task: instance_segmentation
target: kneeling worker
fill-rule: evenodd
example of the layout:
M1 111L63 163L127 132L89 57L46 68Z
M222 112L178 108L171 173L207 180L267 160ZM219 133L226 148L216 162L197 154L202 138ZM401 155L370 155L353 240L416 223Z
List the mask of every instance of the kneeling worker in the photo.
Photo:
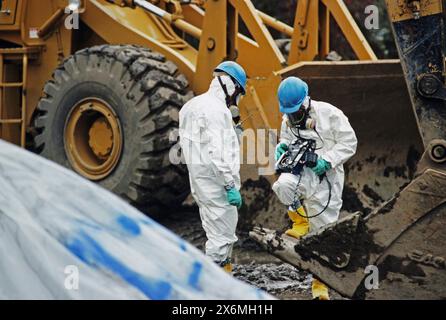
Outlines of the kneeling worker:
M344 182L344 173L343 164L355 154L357 145L357 139L355 133L343 112L329 103L314 101L308 95L308 85L300 79L295 77L290 77L282 81L278 91L280 110L284 115L281 128L280 141L276 148L276 162L288 149L290 144L296 139L312 140L316 142L317 164L313 167L303 166L299 173L293 172L283 172L273 186L273 190L283 204L289 207L288 214L293 223L293 227L285 232L288 236L299 238L312 231L337 221L342 204L342 193ZM314 299L329 299L328 288L314 278L312 288Z
M184 105L180 112L180 144L188 169L192 195L199 207L200 215L207 239L205 250L207 255L228 272L232 271L231 259L233 244L238 240L235 233L238 220L238 210L242 204L242 199L239 191L240 187L240 148L232 117L238 117L237 104L246 91L246 74L242 67L234 62L228 61L220 64L214 71L214 77L207 92L192 99Z

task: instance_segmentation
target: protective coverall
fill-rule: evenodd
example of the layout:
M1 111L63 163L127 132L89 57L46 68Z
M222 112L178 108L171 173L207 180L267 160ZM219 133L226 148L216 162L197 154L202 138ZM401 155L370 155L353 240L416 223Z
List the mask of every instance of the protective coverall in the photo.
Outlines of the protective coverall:
M332 169L327 171L326 175L331 185L331 198L327 209L317 217L309 218L310 226L310 231L317 229L337 220L342 204L342 193L344 182L344 171L343 164L356 153L357 139L354 131L343 112L330 104L311 100L310 117L316 121L316 131L311 129L300 130L292 129L297 134L304 139L313 139L318 143L316 153L331 164ZM286 205L291 206L296 199L302 200L308 217L319 214L327 204L329 197L329 187L326 179L321 180L309 167L304 167L300 177L290 173L282 173L277 181L273 184L273 189L281 202ZM281 128L280 143L290 144L296 137L288 126L284 114Z
M294 134L287 124L287 116L283 115L280 143L290 144L296 137L294 133L305 139L313 139L318 143L316 153L331 164L331 169L326 172L327 179L321 180L309 167L304 167L300 177L290 173L282 173L273 186L274 191L282 203L289 206L293 205L296 199L302 200L305 210L290 208L288 213L293 222L293 232L303 236L307 233L333 222L337 221L342 204L342 193L344 181L344 173L343 164L356 153L357 138L347 118L342 111L331 105L323 102L311 101L310 117L316 121L316 131L312 129L300 130L293 129ZM325 300L329 299L328 287L313 277L312 288L313 298ZM327 180L331 183L331 197L329 202L330 192ZM310 217L305 219L302 215ZM323 211L328 204L328 207Z
M214 78L207 92L194 98L184 105L180 112L180 144L184 158L188 168L192 195L199 207L200 215L207 238L205 250L207 255L217 263L224 265L231 257L233 244L238 240L235 233L238 217L237 208L229 204L226 197L225 186L234 184L236 188L240 190L240 148L230 112L225 101L225 95L217 78ZM227 75L220 77L226 86L229 94L233 93L235 89L234 83Z

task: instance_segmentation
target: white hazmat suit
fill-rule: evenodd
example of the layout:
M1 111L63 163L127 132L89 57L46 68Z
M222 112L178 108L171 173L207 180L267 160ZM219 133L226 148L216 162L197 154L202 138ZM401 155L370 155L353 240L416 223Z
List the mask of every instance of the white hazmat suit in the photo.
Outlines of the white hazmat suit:
M188 168L192 195L198 204L203 227L207 235L206 254L218 263L224 263L231 257L233 244L238 240L235 233L238 217L237 208L228 203L225 187L232 184L239 190L240 186L240 148L236 133L234 129L232 117L225 100L225 94L217 78L214 78L207 92L194 98L184 105L180 112L180 145ZM229 94L233 94L235 90L234 82L227 76L221 76L221 79L226 86Z
M319 214L327 204L329 197L329 188L326 179L321 182L318 176L308 167L304 167L300 177L290 173L282 173L273 186L274 191L282 203L289 206L297 199L302 200L310 223L310 231L315 230L327 224L337 221L342 204L342 193L344 182L344 171L343 164L356 153L357 138L347 118L341 110L328 103L311 100L310 117L316 121L316 131L312 129L298 130L293 128L294 134L287 125L287 118L284 114L281 130L280 142L288 145L296 138L295 133L306 139L314 139L317 143L317 154L331 164L332 169L327 172L327 177L332 186L330 203L325 211L317 217L310 218ZM305 104L308 104L308 97Z

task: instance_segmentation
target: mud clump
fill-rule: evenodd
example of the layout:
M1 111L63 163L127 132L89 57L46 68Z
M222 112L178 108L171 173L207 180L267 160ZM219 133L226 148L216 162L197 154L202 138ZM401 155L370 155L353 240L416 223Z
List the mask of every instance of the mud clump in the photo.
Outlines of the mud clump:
M363 187L362 192L368 197L373 200L373 204L376 208L380 203L384 202L384 199L376 192L370 187L366 184Z
M385 168L383 174L385 178L386 176L388 179L393 172L395 178L401 178L408 179L408 177L406 173L407 167L405 166L390 166Z
M267 264L258 264L251 262L250 264L244 265L234 265L233 275L240 280L264 290L273 295L279 295L287 290L287 293L293 292L298 293L308 293L311 287L312 276L305 272L299 270L288 264L275 264L271 263Z
M343 201L343 205L342 210L344 210L348 212L353 213L358 211L363 212L367 211L360 199L359 200L358 194L356 189L348 185L345 185L342 196Z
M342 223L338 223L330 227L316 237L305 237L295 245L295 251L301 255L304 260L308 259L313 255L309 253L317 252L319 256L323 256L328 260L330 264L338 267L342 267L348 264L351 249L354 248L357 229L357 221L353 216L349 216L354 219L348 218L343 220Z
M233 274L234 277L251 285L266 291L277 298L289 300L312 300L311 286L313 278L310 273L300 270L291 265L284 263L270 263L260 264L253 262L243 265L234 265ZM334 300L345 300L346 298L342 296L334 290L329 289L330 298Z

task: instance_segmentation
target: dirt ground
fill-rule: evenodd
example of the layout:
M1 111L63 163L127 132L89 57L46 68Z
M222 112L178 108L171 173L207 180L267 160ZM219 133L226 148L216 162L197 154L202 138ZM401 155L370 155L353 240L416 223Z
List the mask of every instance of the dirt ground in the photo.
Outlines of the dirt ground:
M248 237L248 230L245 222L242 216L239 223L238 236L239 240L234 247L233 255L234 261L234 265L233 276L239 279L266 291L279 299L302 300L307 300L312 299L311 292L311 275L279 260L266 252L255 242ZM179 215L181 219L173 221L169 219L158 221L165 226L200 249L204 251L204 245L206 240L197 209L196 207L188 207ZM332 290L330 290L330 294L333 299L343 299L340 295Z
M263 178L256 180L247 179L244 183L241 191L244 203L239 213L239 220L237 228L237 234L239 241L235 244L233 254L234 265L233 276L268 292L279 299L302 300L312 300L311 289L312 275L299 269L276 258L268 253L258 244L247 235L256 226L261 226L283 232L290 227L290 223L286 209L272 192L270 182ZM203 251L206 239L201 223L197 207L190 196L185 202L181 211L174 220L167 218L156 218L160 223ZM356 191L346 188L343 196L345 204L341 215L364 209ZM330 289L330 295L332 299L346 299L338 293Z
M233 253L234 267L233 275L239 279L264 290L280 299L294 299L305 300L312 299L311 290L312 275L305 272L276 258L268 253L258 244L249 238L248 233L256 226L261 226L283 232L291 226L285 207L279 201L272 191L270 182L266 179L255 180L247 179L244 183L241 191L244 202L243 206L239 212L239 220L237 228L237 234L239 241L235 244ZM159 222L204 252L206 238L201 223L197 207L190 196L185 202L181 212L176 215L176 219L164 218L156 218ZM358 197L359 193L354 189L346 186L343 196L344 206L341 216L355 211L368 212ZM329 290L332 299L346 299L333 290Z

